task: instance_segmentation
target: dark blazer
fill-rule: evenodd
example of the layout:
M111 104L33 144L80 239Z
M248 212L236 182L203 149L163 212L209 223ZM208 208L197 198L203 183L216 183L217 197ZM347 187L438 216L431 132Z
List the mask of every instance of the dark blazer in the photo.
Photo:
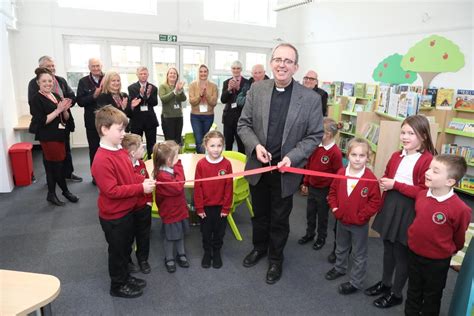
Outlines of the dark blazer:
M303 168L306 164L307 160L321 142L323 134L323 117L321 113L321 97L293 80L293 88L289 107L284 128L281 149L282 157L288 156L292 167ZM247 170L259 168L263 164L256 158L255 147L259 144L266 147L270 109L270 104L274 86L274 79L255 82L247 94L245 104L237 126L238 134L245 145L246 153L248 159L245 168ZM291 195L297 191L301 182L301 175L285 173L281 177L282 181L281 186L283 198ZM251 185L256 185L260 179L261 174L246 177Z
M53 112L58 106L48 98L38 92L30 101L30 113L32 116L32 123L35 127L35 139L41 141L57 141L64 142L66 139L66 132L70 131L71 122L73 125L73 119L70 111L68 108L69 119L66 123L65 129L58 128L61 122L61 120L59 116L46 125L47 115ZM61 99L59 95L53 93L57 100Z
M103 77L100 78L99 83L96 84L90 74L80 79L78 84L77 93L77 97L76 101L80 107L84 107L84 120L86 129L90 129L95 130L95 112L98 108L97 101L93 96L96 88L98 88Z
M159 126L158 120L155 113L154 108L158 103L158 90L156 86L148 82L147 83L146 88L151 87L151 94L148 99L145 93L144 97L140 95L140 88L141 86L139 82L131 84L128 88L129 96L129 101L130 107L128 111L130 118L130 124L132 129L142 127L145 129L155 128ZM132 110L131 107L131 100L136 98L141 99L141 103ZM148 106L148 111L141 111L140 107L144 105Z
M314 91L320 95L322 103L322 110L323 116L327 116L328 114L328 104L327 106L328 100L328 93L324 90L316 86L313 90Z
M59 76L55 76L55 77L58 82L59 86L63 93L64 97L64 98L68 98L72 100L72 104L71 107L75 105L76 101L76 97L74 92L67 82L64 78ZM34 78L30 80L28 87L28 103L31 107L31 103L34 97L38 94L39 88L39 87L37 83L36 78ZM74 132L75 128L74 120L72 119L72 115L70 115L71 119L70 117L71 122L69 124L69 130L70 132Z
M128 104L125 110L118 104L115 101L111 93L101 93L97 98L97 109L99 109L107 105L111 105L115 107L123 112L129 116L130 112L129 109L130 103L130 99L128 99ZM128 94L121 92L120 94L122 98L128 98Z
M232 109L232 103L235 103L237 100L237 96L244 86L248 83L248 79L241 77L239 90L235 92L228 91L228 87L229 81L233 78L230 78L224 81L222 90L221 99L221 103L225 104L223 112L223 122L225 125L227 116L230 120L239 118L242 110L242 108L237 106L236 108Z

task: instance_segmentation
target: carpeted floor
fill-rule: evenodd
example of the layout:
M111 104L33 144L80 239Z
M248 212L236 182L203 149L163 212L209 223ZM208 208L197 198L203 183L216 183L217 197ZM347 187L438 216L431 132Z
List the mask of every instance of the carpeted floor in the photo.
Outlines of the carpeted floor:
M76 204L67 203L66 207L52 207L46 201L45 177L40 152L34 150L34 164L37 181L33 185L15 188L12 193L0 195L0 268L57 275L61 282L61 293L51 306L55 315L145 315L168 314L204 315L213 314L246 315L265 314L316 315L403 315L403 305L386 310L379 310L372 305L373 298L367 297L361 292L345 297L337 293L337 284L347 281L347 276L334 281L325 281L324 274L332 267L326 259L331 249L333 240L332 231L326 247L319 251L313 251L310 244L301 247L296 241L304 234L306 221L305 216L306 200L295 194L293 211L291 217L291 231L285 251L285 259L282 279L276 285L266 285L265 280L267 265L265 260L252 268L243 268L242 259L252 249L250 216L244 205L233 215L244 239L241 243L235 239L231 230L227 229L223 250L224 267L220 269L201 269L200 264L202 252L199 227L193 227L185 242L191 265L189 269L179 269L173 274L166 273L163 261L164 256L159 231L161 224L159 220L153 220L150 261L152 273L148 275L137 274L148 281L143 297L135 299L112 298L109 294L109 279L107 265L107 245L97 217L97 188L90 183L88 152L86 148L73 150L74 164L78 175L84 177L84 183L69 183L71 192L80 196L80 201ZM381 279L382 245L381 240L370 238L369 243L368 278L365 285L371 285ZM442 314L447 315L457 273L450 270L442 304ZM467 199L472 208L473 203L472 197Z

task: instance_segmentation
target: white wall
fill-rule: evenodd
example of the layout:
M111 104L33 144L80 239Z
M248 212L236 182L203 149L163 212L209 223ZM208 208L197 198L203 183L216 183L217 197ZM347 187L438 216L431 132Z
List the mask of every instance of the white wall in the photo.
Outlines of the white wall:
M470 89L474 89L474 54L473 1L427 2L402 2L382 3L366 2L335 3L321 2L299 9L301 16L301 31L302 43L300 51L301 57L299 76L303 76L306 69L312 68L317 70L321 81L372 82L372 71L382 59L394 53L405 54L412 45L430 35L437 34L446 37L458 45L465 56L465 67L455 73L441 73L432 82L432 86ZM422 19L426 12L430 18L423 23ZM421 84L421 78L413 84Z

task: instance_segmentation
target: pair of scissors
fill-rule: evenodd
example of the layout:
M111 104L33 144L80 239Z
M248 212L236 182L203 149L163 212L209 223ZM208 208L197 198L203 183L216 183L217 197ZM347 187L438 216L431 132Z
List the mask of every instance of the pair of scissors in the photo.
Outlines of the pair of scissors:
M267 150L266 152L266 155L268 160L269 166L272 167L272 161L271 163L272 157L271 152L270 154ZM271 170L270 172L272 172Z

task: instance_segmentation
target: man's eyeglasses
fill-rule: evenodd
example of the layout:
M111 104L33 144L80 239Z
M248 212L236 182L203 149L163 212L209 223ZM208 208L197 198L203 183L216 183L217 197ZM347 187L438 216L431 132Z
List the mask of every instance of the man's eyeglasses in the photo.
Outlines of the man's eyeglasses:
M310 81L317 81L317 78L309 77L305 76L304 78L303 76L303 80Z
M290 59L275 58L274 57L271 61L277 64L279 64L283 63L287 66L290 66L294 64L296 62Z

